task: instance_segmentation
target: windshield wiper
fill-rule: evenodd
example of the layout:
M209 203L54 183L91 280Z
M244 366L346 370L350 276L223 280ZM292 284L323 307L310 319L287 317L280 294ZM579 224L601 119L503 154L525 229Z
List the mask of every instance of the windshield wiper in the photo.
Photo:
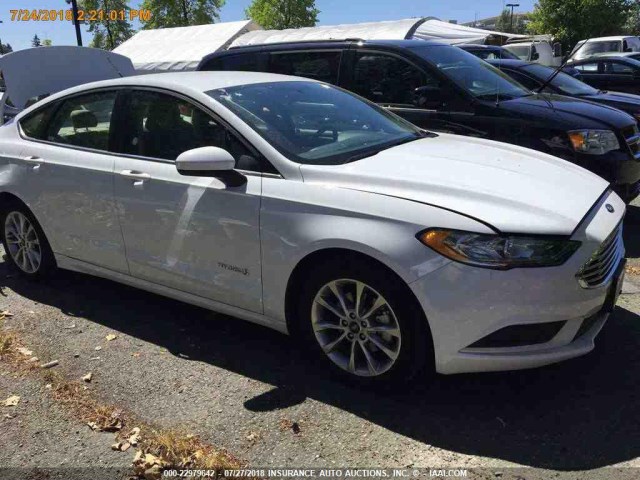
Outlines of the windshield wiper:
M385 145L381 146L381 148L373 150L369 150L357 153L349 157L345 163L348 163L376 155L382 151L397 146L416 140L423 138L430 137L434 137L438 135L431 132L425 131L420 131L420 133L417 133L415 137L411 137L402 139L395 142L391 142Z

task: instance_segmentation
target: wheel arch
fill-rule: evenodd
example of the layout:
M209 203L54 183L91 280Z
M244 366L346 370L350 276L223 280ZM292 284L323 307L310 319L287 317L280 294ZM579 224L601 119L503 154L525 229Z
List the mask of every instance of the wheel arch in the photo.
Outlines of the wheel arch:
M285 318L287 329L291 335L295 335L298 324L295 319L296 303L302 288L304 275L316 265L333 261L366 263L382 270L392 277L394 282L398 282L406 287L406 292L422 313L424 321L430 333L431 331L428 320L417 298L400 274L387 264L372 256L354 249L339 247L328 247L315 250L307 254L297 262L288 279L285 292Z

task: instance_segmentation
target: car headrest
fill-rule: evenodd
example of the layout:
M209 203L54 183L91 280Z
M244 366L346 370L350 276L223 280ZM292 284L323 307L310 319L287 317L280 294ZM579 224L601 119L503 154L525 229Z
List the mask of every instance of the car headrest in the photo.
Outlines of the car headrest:
M74 130L75 129L96 127L98 123L97 118L91 111L87 110L77 110L71 112L71 118Z

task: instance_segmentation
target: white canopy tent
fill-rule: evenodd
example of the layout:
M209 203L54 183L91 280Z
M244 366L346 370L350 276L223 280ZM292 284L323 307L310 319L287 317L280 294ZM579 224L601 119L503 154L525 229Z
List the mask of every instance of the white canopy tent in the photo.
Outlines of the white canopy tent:
M415 18L400 20L312 27L295 29L275 30L255 30L238 37L231 43L230 48L241 46L288 42L355 39L370 40L376 39L381 40L418 39L429 40L433 39L452 44L469 43L484 43L488 40L494 38L500 43L506 43L507 40L525 36L499 32L483 30L445 22L432 17L425 18Z
M207 25L159 29L153 30L142 30L112 51L131 58L137 73L154 73L172 71L194 70L204 55L227 48L237 37L260 27L251 20L233 22L219 23Z

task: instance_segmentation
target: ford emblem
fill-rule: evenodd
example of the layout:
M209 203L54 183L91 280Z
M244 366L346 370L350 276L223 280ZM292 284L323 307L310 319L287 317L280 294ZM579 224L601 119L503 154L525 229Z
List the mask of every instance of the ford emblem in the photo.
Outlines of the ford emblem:
M605 206L608 212L613 213L614 211L614 207L610 204L606 204Z

